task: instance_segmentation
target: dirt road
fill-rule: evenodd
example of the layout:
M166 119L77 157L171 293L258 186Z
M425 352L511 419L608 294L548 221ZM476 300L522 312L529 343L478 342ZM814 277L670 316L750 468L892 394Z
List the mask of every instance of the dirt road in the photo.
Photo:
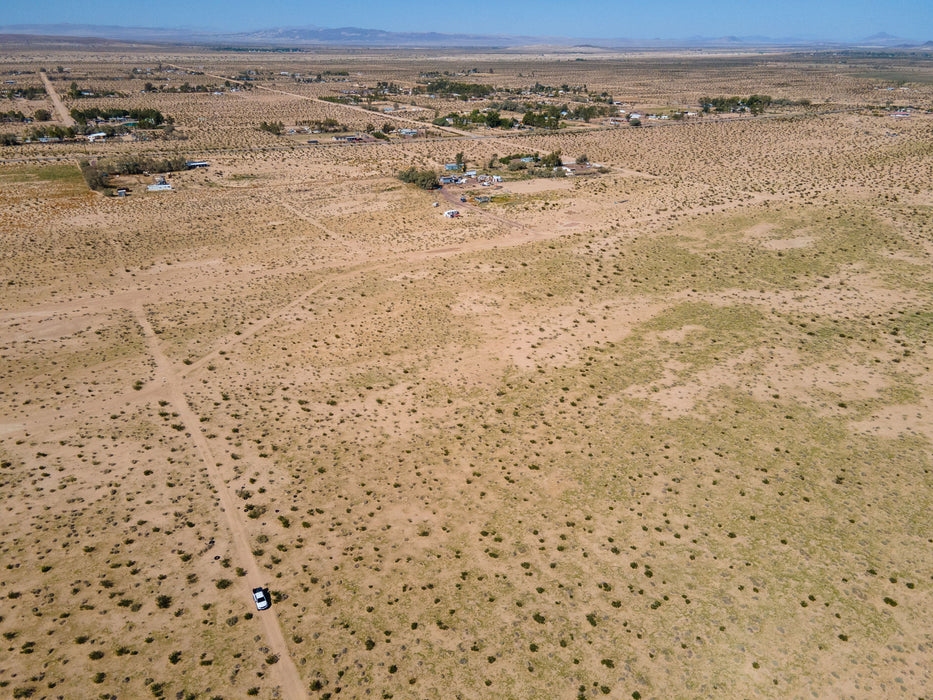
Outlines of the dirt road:
M144 311L142 299L133 306L134 317L142 330L147 347L157 366L157 380L169 397L173 408L186 429L186 435L194 444L219 498L225 522L230 532L233 558L241 563L248 575L238 579L241 600L251 601L251 588L265 586L266 580L258 563L252 553L247 532L234 496L227 485L217 461L220 456L213 451L199 426L199 422L184 394L184 384L160 346L156 335ZM297 699L308 697L291 655L274 608L256 614L262 627L266 644L279 660L270 671L277 676L284 697Z
M224 477L223 469L233 472L232 464L217 460L228 460L225 453L218 454L212 450L206 437L199 427L200 423L186 397L184 380L162 349L157 336L145 312L144 303L148 297L137 291L129 304L135 319L141 330L147 348L156 365L156 378L150 390L166 396L185 428L185 434L192 442L207 471L209 479L219 499L224 521L230 533L230 545L232 556L247 572L246 577L238 577L239 596L243 603L252 606L252 588L266 586L267 580L253 553L241 510ZM308 696L289 650L274 607L254 615L262 629L265 642L272 654L278 657L278 662L269 670L277 678L283 698L300 700ZM113 239L111 243L120 277L127 278L121 246Z
M69 112L65 107L47 74L45 71L40 70L39 74L43 82L48 95L53 105L54 110L58 116L59 121L66 127L71 127L76 126L76 121L71 117Z

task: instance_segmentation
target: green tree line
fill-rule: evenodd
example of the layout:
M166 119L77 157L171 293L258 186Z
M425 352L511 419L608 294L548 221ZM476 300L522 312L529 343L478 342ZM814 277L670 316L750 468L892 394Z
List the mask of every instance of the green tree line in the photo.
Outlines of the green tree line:
M409 168L398 172L398 177L402 182L414 184L421 188L427 190L439 188L439 181L436 173L431 169L421 170L414 167Z
M161 125L166 122L173 123L171 117L166 118L160 111L152 108L131 109L117 108L109 108L105 109L93 107L86 109L71 108L70 113L71 117L79 122L86 122L97 119L115 119L120 118L137 120L141 128L153 128Z

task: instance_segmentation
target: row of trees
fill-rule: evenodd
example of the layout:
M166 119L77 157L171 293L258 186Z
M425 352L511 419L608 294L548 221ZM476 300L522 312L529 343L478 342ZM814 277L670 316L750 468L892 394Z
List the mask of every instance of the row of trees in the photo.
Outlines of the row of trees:
M28 86L26 87L15 87L0 91L0 98L10 100L17 98L28 100L34 100L45 96L46 94L44 87Z
M33 141L43 138L66 139L72 139L81 134L102 133L108 137L115 136L131 132L129 128L121 124L81 125L74 127L67 127L53 124L31 127L24 135L24 139ZM19 139L13 134L4 134L0 145L15 145L19 143ZM164 127L164 132L167 137L174 127L170 124Z
M48 121L52 118L49 111L44 109L40 109L35 111L31 118L17 110L13 110L5 112L0 112L0 122L7 123L22 123L30 120L37 121Z
M110 188L110 176L115 175L124 175L141 174L151 172L175 172L187 169L186 158L182 156L171 158L163 158L139 156L133 156L112 160L91 162L85 159L78 164L87 185L93 190L102 191Z
M156 92L167 93L208 93L218 91L219 87L212 85L206 85L200 84L193 86L186 82L179 86L162 85L157 87L151 82L146 82L143 88L145 92L150 93ZM229 86L229 81L226 82Z
M611 107L604 105L593 105L591 104L578 106L569 111L565 106L564 110L568 112L568 117L572 119L579 119L589 123L593 118L610 116L613 112Z
M559 128L562 108L554 106L550 106L539 112L527 111L522 118L522 125L543 128L555 130Z
M418 86L415 91L424 94L435 94L445 96L457 96L464 100L472 97L483 98L495 92L495 88L491 85L470 83L452 81L446 78L438 78L427 83L426 85Z
M101 166L109 175L124 175L141 174L155 172L175 172L187 170L187 160L184 156L166 157L127 156L126 157L104 161Z
M108 174L96 165L91 163L87 160L82 160L79 164L80 170L89 188L93 190L100 191L106 189L108 185Z
M96 107L85 109L71 108L70 116L78 122L86 122L99 119L132 119L137 121L140 128L155 128L167 122L173 123L172 117L165 117L160 111L153 108L126 109L122 108L110 108L104 109Z
M329 117L324 119L308 120L301 120L297 122L297 126L306 126L312 129L327 133L332 133L345 131L349 130L347 126L335 119Z
M452 112L445 117L438 117L431 122L435 125L443 126L449 123L455 126L466 127L478 124L483 124L488 127L493 128L502 128L506 129L511 128L515 125L516 120L508 117L503 117L497 110L490 110L483 112L475 108L471 113L464 115L458 113Z
M50 126L35 127L31 129L25 134L24 139L33 141L42 138L64 139L73 138L77 134L74 128L55 125L48 125ZM0 135L0 146L14 146L19 144L20 140L16 134L8 133L4 133Z
M700 102L703 113L713 111L721 113L726 112L741 112L748 111L754 114L759 114L772 104L772 96L753 94L746 98L736 96L728 97L723 96L715 97L701 97Z
M48 125L30 128L26 136L27 139L36 140L42 138L58 138L63 139L74 138L77 132L75 128L71 127L66 127L58 125Z

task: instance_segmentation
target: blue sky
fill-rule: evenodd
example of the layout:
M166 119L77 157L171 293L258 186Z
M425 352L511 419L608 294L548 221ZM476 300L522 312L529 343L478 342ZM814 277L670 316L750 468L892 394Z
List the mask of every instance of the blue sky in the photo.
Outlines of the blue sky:
M223 30L245 30L275 27L339 27L350 26L388 30L608 38L672 39L696 36L716 37L728 35L854 40L879 32L922 41L933 40L933 0L532 0L505 0L470 2L391 0L350 0L325 2L318 0L157 0L153 2L102 0L81 3L70 0L4 0L0 24L68 23Z

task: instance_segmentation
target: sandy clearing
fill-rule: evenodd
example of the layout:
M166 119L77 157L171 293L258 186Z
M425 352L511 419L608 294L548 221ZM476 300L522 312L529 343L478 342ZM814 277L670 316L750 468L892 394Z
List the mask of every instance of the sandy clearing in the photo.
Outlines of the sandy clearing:
M504 183L503 188L506 191L517 194L532 194L549 191L572 189L574 182L572 178L553 178L551 179L539 179Z

